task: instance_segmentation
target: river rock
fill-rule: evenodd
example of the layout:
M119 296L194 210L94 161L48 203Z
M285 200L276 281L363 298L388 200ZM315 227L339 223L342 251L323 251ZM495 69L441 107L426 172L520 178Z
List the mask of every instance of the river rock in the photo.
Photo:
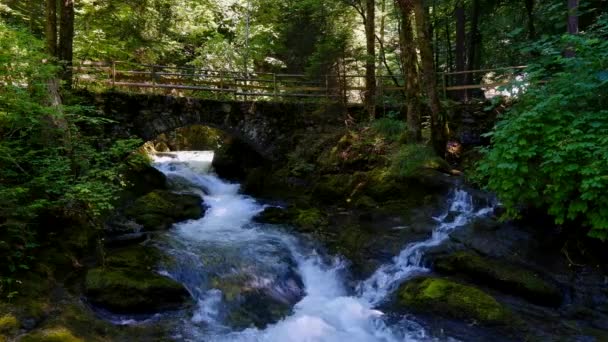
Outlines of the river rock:
M20 342L84 342L84 340L80 338L75 336L71 331L64 327L55 327L35 331L24 336L19 339Z
M536 273L524 268L511 264L497 260L482 257L474 253L461 251L450 255L438 258L435 262L435 268L437 271L451 274L458 273L467 275L476 281L480 281L505 292L521 296L527 299L531 302L551 306L560 306L562 299L562 295L559 289L553 284L543 279Z
M128 190L131 193L136 196L141 196L155 190L167 190L167 180L164 174L152 166L143 166L126 172L126 180L129 185Z
M126 209L125 213L128 217L132 218L146 230L163 230L168 229L174 223L190 219L200 219L204 214L202 200L199 196L190 194L178 194L167 191L159 191L158 190L149 193L137 199L131 206Z
M513 314L491 296L476 288L440 278L422 277L407 282L398 289L398 304L404 307L423 312L431 313L453 318L468 320L483 324L494 325L508 325L518 321Z
M179 283L171 279L156 273L155 269L161 257L161 253L156 248L141 246L136 246L109 252L105 262L106 267L95 268L88 271L85 280L85 291L90 301L94 304L117 313L149 313L180 308L187 302L189 295L185 288Z
M118 268L94 268L87 272L85 283L85 289L88 299L94 304L117 313L150 313L178 309L188 301L189 293L181 284L171 279L147 270L142 270Z

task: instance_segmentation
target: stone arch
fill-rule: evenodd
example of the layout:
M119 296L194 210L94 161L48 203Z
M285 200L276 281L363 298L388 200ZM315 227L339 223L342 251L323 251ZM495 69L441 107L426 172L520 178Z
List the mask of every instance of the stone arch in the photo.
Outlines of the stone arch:
M292 141L293 134L296 130L315 125L316 121L307 119L307 114L315 111L319 106L308 104L223 101L178 97L161 95L133 94L118 92L107 92L96 94L89 94L104 116L114 121L107 127L111 134L117 137L137 136L145 141L151 140L163 133L170 132L178 128L193 125L204 125L220 130L241 140L263 157L270 160L279 159Z

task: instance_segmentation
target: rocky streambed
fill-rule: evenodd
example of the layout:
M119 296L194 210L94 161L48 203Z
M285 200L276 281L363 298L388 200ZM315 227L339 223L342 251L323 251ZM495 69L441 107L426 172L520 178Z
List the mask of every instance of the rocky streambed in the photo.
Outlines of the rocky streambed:
M301 158L283 168L254 167L246 170L242 188L258 200L239 191L239 184L208 174L204 154L164 155L157 162L162 174L151 169L142 171L136 194L103 229L104 253L88 259L72 274L51 286L51 298L26 302L19 311L9 307L0 316L0 336L25 341L185 340L190 341L396 341L408 340L419 341L542 341L608 341L608 281L604 254L591 248L581 249L569 244L542 219L513 222L499 222L500 210L492 196L470 188L443 163L430 160L429 166L405 178L395 177L379 159L340 160L341 148L353 153L353 144L341 138L334 153L324 154L322 162ZM311 164L316 171L307 175Z

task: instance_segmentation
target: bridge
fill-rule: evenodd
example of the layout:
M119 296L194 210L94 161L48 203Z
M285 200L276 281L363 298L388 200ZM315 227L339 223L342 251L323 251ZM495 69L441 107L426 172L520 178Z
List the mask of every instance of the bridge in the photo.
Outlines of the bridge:
M116 91L93 92L80 90L78 94L86 98L100 111L100 115L113 121L106 125L106 133L114 137L121 138L138 137L145 141L153 140L163 133L169 133L178 128L194 125L202 125L216 128L233 136L244 142L265 159L270 160L280 159L294 142L294 133L302 128L313 129L321 125L340 123L342 118L335 114L343 112L339 105L328 105L320 106L316 103L288 102L267 102L220 100L157 94L131 93Z
M125 63L104 63L86 62L74 66L75 87L84 89L83 95L90 97L106 118L112 119L116 123L108 127L109 133L118 137L136 136L146 141L152 140L163 133L168 133L178 128L193 125L204 125L219 129L242 140L267 159L273 160L282 157L284 149L292 144L294 132L303 128L312 129L326 123L340 124L344 118L335 113L344 113L344 108L349 108L348 113L362 113L361 94L365 89L363 75L324 76L322 80L309 78L303 75L260 73L243 74L238 72L203 70L199 69ZM448 77L461 77L468 72L460 72L443 75L444 93L472 89L493 89L506 84L521 67L508 68L480 70L467 73L499 74L492 83L483 82L476 85L446 86ZM401 93L404 89L382 79L379 108L396 111L405 100Z
M361 104L365 93L365 75L345 73L312 77L307 75L257 72L244 73L239 71L221 70L212 70L200 68L141 64L126 62L98 62L84 61L73 66L75 86L96 89L119 89L130 92L147 93L225 100L286 102L290 101L337 102L344 104ZM508 85L522 75L523 66L442 73L438 73L440 79L439 90L447 99L452 93L476 90L483 92L486 97L496 95L499 87ZM376 76L377 90L377 106L394 105L405 101L405 78L401 75Z

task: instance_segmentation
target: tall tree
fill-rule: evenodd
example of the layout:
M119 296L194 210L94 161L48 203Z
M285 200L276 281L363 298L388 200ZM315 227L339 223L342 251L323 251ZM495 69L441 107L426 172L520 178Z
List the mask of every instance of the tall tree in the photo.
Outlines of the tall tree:
M45 8L46 16L45 29L46 41L46 45L47 51L50 55L55 56L57 55L57 13L56 15L57 7L57 0L46 0Z
M573 34L578 34L579 30L579 19L578 12L579 0L568 0L568 33Z
M465 71L466 65L466 13L464 3L462 0L458 0L456 4L454 13L456 18L455 64L457 73ZM456 85L463 85L465 82L464 74L458 74L456 77ZM464 91L457 91L457 97L460 101L465 100L466 92Z
M72 80L72 75L73 51L74 29L74 0L61 0L61 14L60 19L59 42L58 55L59 59L63 65L64 69L62 76L66 88L71 88Z
M417 38L417 45L420 52L422 78L425 86L431 112L431 135L433 147L438 154L444 156L447 140L447 127L443 115L442 107L437 90L437 82L435 69L433 59L433 51L432 44L427 25L427 13L422 0L399 0L408 5L412 6L415 17Z
M527 17L528 31L528 38L532 40L536 38L536 29L535 25L534 14L535 0L524 0L524 5L525 3Z
M366 57L366 94L365 98L366 106L370 119L375 118L376 100L376 80L375 61L376 57L375 48L376 37L375 30L375 0L365 0L365 14L365 23L366 45L367 54Z
M479 30L480 4L480 0L473 0L472 3L469 38L467 48L467 58L466 70L470 71L478 69L479 63L479 55L481 40L481 34ZM472 73L466 73L464 81L465 84L472 84L474 81ZM465 90L465 100L469 100L471 97L471 90Z
M422 137L421 133L420 116L421 106L420 99L420 90L418 66L418 57L414 40L413 23L413 10L410 3L403 1L396 1L401 14L400 35L399 39L401 51L400 57L402 66L405 85L406 102L404 107L407 125L406 140L410 143L415 143L421 141Z
M567 24L568 34L575 35L579 33L579 23L578 10L579 0L568 0L568 13ZM563 54L567 57L575 57L575 52L572 47L568 47Z

